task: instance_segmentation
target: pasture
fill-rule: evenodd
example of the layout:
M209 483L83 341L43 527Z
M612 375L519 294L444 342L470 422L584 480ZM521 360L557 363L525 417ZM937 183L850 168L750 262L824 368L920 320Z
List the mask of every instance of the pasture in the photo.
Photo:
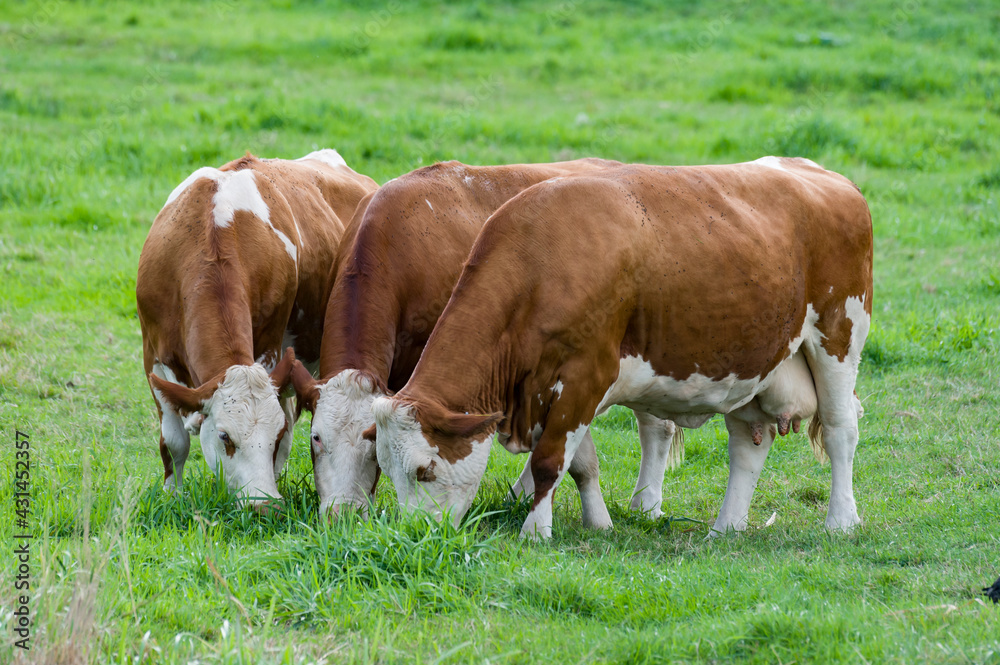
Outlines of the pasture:
M678 2L426 3L312 3L293 0L129 3L49 1L4 4L0 11L0 512L0 663L749 662L1000 663L1000 608L979 598L1000 572L1000 9L994 3L918 0L823 3ZM525 462L495 446L486 480L462 528L398 516L391 482L381 480L374 518L327 524L319 518L308 447L308 415L299 423L288 467L279 484L287 510L264 517L242 510L210 474L194 442L181 498L163 495L155 409L143 373L134 288L139 249L168 192L200 165L220 165L243 154L295 158L321 147L335 147L353 168L381 182L440 159L486 164L597 157L658 164L728 163L775 154L806 156L854 180L870 202L875 232L875 304L857 392L866 410L855 465L855 490L864 525L847 537L823 531L831 470L815 462L804 434L777 439L756 491L747 535L704 541L727 486L726 436L721 417L687 434L687 460L666 476L664 518L654 522L627 512L640 454L635 423L629 411L615 408L594 425L603 487L616 527L606 534L582 529L572 480L558 492L553 541L527 544L517 536L528 507L503 498ZM15 429L31 436L31 651L15 648L16 603Z

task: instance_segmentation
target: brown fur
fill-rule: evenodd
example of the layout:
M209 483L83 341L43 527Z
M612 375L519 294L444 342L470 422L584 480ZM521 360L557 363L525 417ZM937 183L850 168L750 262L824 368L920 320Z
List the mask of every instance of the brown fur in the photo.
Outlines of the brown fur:
M534 184L552 178L621 165L612 161L590 159L571 162L498 166L469 166L454 161L427 166L393 180L361 202L345 234L336 263L336 280L327 306L319 373L325 380L348 368L368 373L384 393L397 390L406 383L437 320L446 305L472 244L488 217L508 199ZM478 183L489 181L489 187L466 185L466 176Z

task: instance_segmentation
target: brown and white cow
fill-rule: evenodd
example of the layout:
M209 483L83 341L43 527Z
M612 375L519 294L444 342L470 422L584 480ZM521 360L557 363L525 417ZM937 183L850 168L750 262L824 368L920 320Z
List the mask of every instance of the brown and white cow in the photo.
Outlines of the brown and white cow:
M509 201L485 224L453 293L408 383L393 397L374 400L378 462L395 484L401 505L461 515L469 508L486 468L490 433L498 426L525 443L535 429L542 431L530 460L537 494L522 533L537 538L551 535L553 494L595 414L616 403L691 427L723 412L729 431L730 478L715 531L746 529L749 503L776 430L816 414L810 430L831 459L832 485L826 527L847 530L860 522L852 489L853 456L858 439L859 405L853 391L872 306L872 224L867 204L854 183L807 160L769 157L745 164L685 167L630 166L538 184Z
M229 487L256 506L263 496L280 497L275 480L288 457L295 417L290 396L279 402L278 391L287 385L294 352L277 361L282 347L291 346L307 363L318 360L325 307L332 283L331 268L345 224L362 198L377 187L374 181L349 169L335 150L320 150L295 161L259 159L249 154L218 169L207 167L197 170L174 190L153 223L140 256L136 292L143 339L144 366L159 413L161 426L160 448L166 489L180 488L190 445L189 433L200 432L203 454L213 471L220 466Z
M321 511L338 512L343 504L366 510L379 476L374 443L363 439L361 434L375 422L370 408L375 397L390 395L406 383L442 310L447 303L469 251L487 218L512 196L541 181L618 166L619 162L588 159L571 162L499 166L470 166L453 161L422 168L388 182L358 207L340 248L336 279L327 309L318 383L302 368L292 373L300 404L312 412L312 449L316 485L321 501ZM638 415L643 446L643 463L631 506L659 517L665 467L680 455L681 444L671 447L675 429L673 425L642 413ZM607 527L612 523L600 492L596 451L588 433L569 468L581 492L583 520L588 526ZM513 491L527 495L534 491L528 465ZM527 452L530 441L500 438L512 452Z

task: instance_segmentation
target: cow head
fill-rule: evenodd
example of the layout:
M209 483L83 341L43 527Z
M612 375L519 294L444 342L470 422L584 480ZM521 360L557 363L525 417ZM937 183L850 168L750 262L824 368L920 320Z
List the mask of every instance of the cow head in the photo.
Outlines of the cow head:
M416 405L389 398L378 398L373 401L372 410L376 424L374 433L371 428L364 433L368 438L375 436L378 463L395 485L399 502L404 509L426 511L440 519L446 509L457 525L471 505L487 467L491 434L504 414L461 414L448 411L437 405Z
M291 374L299 405L313 413L311 431L311 448L316 488L319 494L321 513L338 514L342 506L355 506L367 515L370 497L374 493L379 474L374 442L363 438L362 434L373 422L371 407L373 400L384 393L371 375L352 369L344 370L323 384L315 380L297 360Z
M201 416L200 437L205 460L213 471L220 468L228 487L256 509L265 509L268 497L281 499L275 480L277 472L275 461L277 447L290 425L279 403L278 394L287 386L295 357L290 347L270 375L260 364L230 366L225 373L210 380L195 389L169 382L150 373L149 380L158 397L169 404L188 420L197 414Z

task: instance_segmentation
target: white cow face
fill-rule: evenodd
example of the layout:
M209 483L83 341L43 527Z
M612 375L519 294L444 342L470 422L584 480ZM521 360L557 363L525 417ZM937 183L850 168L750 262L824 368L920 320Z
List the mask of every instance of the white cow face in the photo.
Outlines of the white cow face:
M343 505L357 507L367 516L370 497L374 492L379 470L374 443L361 435L374 421L371 410L372 401L382 394L371 379L354 370L345 370L332 378L324 385L318 385L319 394L312 417L311 442L315 481L320 500L320 513L337 514Z
M279 403L276 389L262 365L229 367L225 379L205 405L203 411L205 418L201 428L200 439L205 460L213 470L220 468L229 489L247 500L252 506L260 506L268 497L281 498L275 482L274 467L275 451L286 431L286 417Z
M279 403L277 392L287 384L294 353L288 353L270 375L259 363L251 366L237 365L229 367L221 381L214 379L195 389L185 387L150 374L150 382L159 400L167 402L193 424L200 419L200 439L205 460L213 472L220 468L229 489L246 500L248 505L260 509L265 507L268 498L281 498L275 480L275 451L290 425Z
M376 451L379 464L395 485L400 505L407 510L423 510L440 520L446 509L456 525L470 508L486 469L489 454L492 429L500 418L500 414L477 416L456 416L446 419L429 416L437 422L430 429L437 440L465 453L464 457L455 459L453 452L442 456L440 446L431 446L413 406L388 398L378 398L373 402L372 409L376 424Z

